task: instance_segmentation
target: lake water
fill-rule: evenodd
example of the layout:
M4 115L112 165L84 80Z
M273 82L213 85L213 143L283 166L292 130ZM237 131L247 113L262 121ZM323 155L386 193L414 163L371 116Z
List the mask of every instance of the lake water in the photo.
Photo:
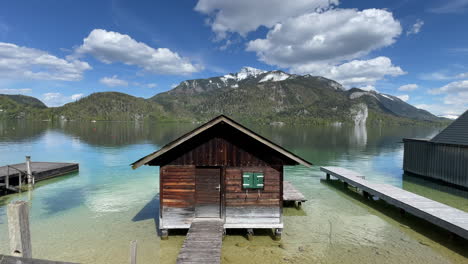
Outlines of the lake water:
M311 169L300 166L285 168L285 179L291 181L308 199L301 209L284 208L284 233L281 241L273 241L268 231L258 231L253 241L246 241L243 232L230 232L223 242L222 263L468 263L468 246L466 242L412 216L400 216L398 210L380 201L366 201L351 190L344 190L341 185L322 181L323 175L318 166L329 165L341 166L361 172L370 181L392 184L468 212L468 193L408 176L403 176L402 167L403 150L402 137L429 137L439 132L441 128L419 127L382 127L363 129L347 127L268 127L246 125L257 132L312 162L315 166ZM161 124L106 122L88 123L0 122L0 165L22 162L27 154L35 161L79 162L80 172L63 177L41 182L30 192L0 197L0 253L9 254L6 212L6 204L14 200L27 200L31 203L30 220L34 257L85 263L128 263L130 240L138 240L138 263L174 263L184 239L184 233L177 233L164 242L157 237L155 217L159 208L157 194L159 187L158 167L143 167L132 171L129 164L194 128L195 124Z

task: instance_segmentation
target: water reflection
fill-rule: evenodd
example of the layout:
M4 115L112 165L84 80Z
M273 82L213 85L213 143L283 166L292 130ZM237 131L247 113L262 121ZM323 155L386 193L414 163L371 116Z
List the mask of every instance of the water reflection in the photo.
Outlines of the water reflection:
M353 133L350 136L350 142L351 144L357 146L355 147L365 148L363 147L367 146L367 130L365 126L360 125L356 125L353 129Z
M437 201L468 212L468 191L437 182L419 177L415 175L409 174L403 174L402 188L406 190L432 199Z

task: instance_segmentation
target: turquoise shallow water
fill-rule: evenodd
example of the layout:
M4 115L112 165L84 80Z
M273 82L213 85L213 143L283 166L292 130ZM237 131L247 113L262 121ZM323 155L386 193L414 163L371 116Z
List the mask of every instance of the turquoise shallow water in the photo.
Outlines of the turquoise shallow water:
M285 168L285 177L304 193L309 200L301 210L285 207L284 216L285 227L282 242L272 241L269 231L258 231L253 241L247 241L241 232L230 232L223 243L222 263L466 263L466 241L451 238L443 231L410 216L400 217L397 210L379 201L367 202L351 190L345 191L338 184L321 181L323 175L318 168L323 165L342 166L362 172L368 180L392 184L461 209L468 212L468 193L432 183L407 175L402 175L403 137L426 137L437 133L441 128L404 128L400 127L359 129L343 127L262 127L249 125L254 130L313 162L316 166L310 170L301 166ZM7 202L19 199L30 201L33 253L34 257L88 263L128 263L129 241L138 240L138 263L174 263L185 234L176 232L168 241L161 241L157 238L155 217L158 210L158 167L144 167L132 171L129 164L193 128L194 124L150 124L111 122L93 123L2 122L0 126L0 164L10 164L23 161L25 155L31 155L34 161L80 162L80 172L39 183L32 192L0 197L0 253L8 253L8 236L5 211Z

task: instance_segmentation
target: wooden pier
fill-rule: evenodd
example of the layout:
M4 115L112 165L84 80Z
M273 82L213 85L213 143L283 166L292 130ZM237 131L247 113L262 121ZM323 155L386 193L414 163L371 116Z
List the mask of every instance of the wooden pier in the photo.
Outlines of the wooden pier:
M33 182L36 182L59 176L72 172L79 170L79 163L69 163L47 162L30 162L30 171ZM28 176L28 172L27 161L26 163L22 163L4 166L0 167L0 190L4 189L12 191L18 191L21 186L22 182L26 181Z
M449 231L465 239L468 239L468 213L404 190L387 184L372 183L362 178L362 175L353 171L339 167L321 167L320 169L327 174L327 180L332 176L343 181L345 186L350 185L362 190L364 196L375 196L409 213L425 220L433 224Z
M291 183L287 181L283 181L283 202L297 202L299 207L302 203L307 201L302 193L297 190Z
M202 264L219 264L221 260L221 255L222 239L224 230L223 225L223 221L218 220L198 218L198 219L193 220L181 250L180 251L177 260L177 264L191 263L192 264L198 263Z

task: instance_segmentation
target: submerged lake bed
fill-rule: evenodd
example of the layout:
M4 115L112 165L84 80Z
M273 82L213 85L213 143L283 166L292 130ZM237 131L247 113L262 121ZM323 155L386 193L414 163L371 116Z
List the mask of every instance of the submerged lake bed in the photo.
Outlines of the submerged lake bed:
M402 137L431 137L440 131L441 127L370 127L288 126L276 127L245 124L249 128L310 161L315 165L311 170L302 166L285 167L284 177L303 193L308 200L300 209L284 208L284 231L281 241L274 241L269 230L255 231L254 241L246 240L244 232L231 230L223 242L222 263L467 263L466 241L451 239L448 233L412 216L400 216L398 210L380 201L367 201L351 190L346 190L336 182L325 182L323 173L319 171L319 166L339 166L359 171L370 181L390 184L468 212L468 192L432 183L410 175L404 175L402 170L403 150ZM30 201L30 221L32 237L33 257L87 263L128 263L129 241L138 239L138 262L143 263L174 263L185 236L185 232L172 232L168 241L161 241L157 235L157 213L159 209L159 167L144 166L137 170L131 170L130 163L154 151L198 125L185 123L67 122L60 123L11 121L0 123L0 165L22 162L27 154L35 161L76 162L80 164L80 172L38 183L33 191L0 197L0 254L9 254L6 204L15 200Z

